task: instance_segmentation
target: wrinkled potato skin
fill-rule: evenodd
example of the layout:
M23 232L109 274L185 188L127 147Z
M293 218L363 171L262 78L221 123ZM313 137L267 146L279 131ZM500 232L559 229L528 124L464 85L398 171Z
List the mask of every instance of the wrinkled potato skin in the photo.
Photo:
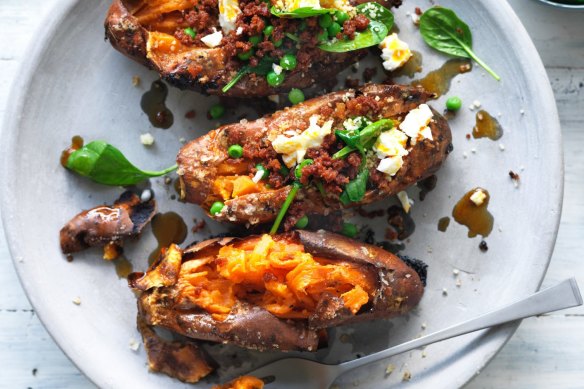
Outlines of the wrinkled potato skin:
M292 88L307 88L317 83L324 83L333 78L342 70L364 57L367 53L366 49L345 53L325 53L317 60L309 70L304 72L294 71L289 72L284 82L277 88L269 86L264 76L249 75L244 77L234 86L225 93L221 91L222 87L232 80L237 72L229 72L225 71L226 59L220 46L216 48L195 47L181 58L171 61L159 61L148 57L147 52L148 30L139 24L137 20L128 10L122 0L114 0L109 10L104 24L105 28L105 35L115 49L138 62L158 72L162 78L171 84L182 89L188 89L210 94L234 97L256 97L267 96L288 91ZM388 0L379 2L386 6L401 2Z
M377 96L383 101L393 99L383 107L381 117L394 117L408 112L432 96L421 89L397 85L369 84L355 90L351 89L332 93L312 99L254 121L241 122L222 126L204 136L190 142L181 149L177 158L179 176L186 201L201 205L205 200L211 191L211 186L216 177L217 167L229 158L227 141L229 132L239 132L248 143L256 143L265 142L269 133L279 133L306 125L311 115L318 114L321 108L329 104L333 106L347 98L352 98L358 94ZM392 181L383 186L367 191L362 201L357 203L350 203L351 207L368 204L396 194L417 182L431 175L439 169L452 148L451 132L446 119L434 111L434 120L430 125L434 141L426 140L418 142L404 159L404 164ZM212 216L215 220L255 224L273 221L290 190L290 185L273 191L246 195L225 201L224 210L219 214ZM300 190L297 199L303 199L305 214L324 214L344 207L339 201L331 200L324 201L319 192L311 186Z
M173 286L148 289L141 294L138 304L141 315L148 325L161 326L188 337L209 341L227 343L250 349L290 351L295 350L314 351L318 348L323 329L339 325L381 318L390 318L406 313L418 304L423 294L423 285L417 273L396 256L377 247L359 242L328 232L295 231L284 235L285 239L304 244L305 251L316 257L354 262L373 270L377 276L376 294L360 313L353 315L344 305L342 299L331 296L323 297L308 320L287 320L278 318L262 308L242 302L238 303L225 321L218 321L205 311L193 309L181 309L176 306L177 291ZM199 250L218 250L222 245L232 242L231 237L202 243L187 249L183 255L183 261L206 256L210 252L204 252Z

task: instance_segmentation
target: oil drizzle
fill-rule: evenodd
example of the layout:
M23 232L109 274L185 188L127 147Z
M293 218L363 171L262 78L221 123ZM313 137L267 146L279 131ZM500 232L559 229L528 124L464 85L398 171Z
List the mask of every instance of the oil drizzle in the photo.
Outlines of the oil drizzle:
M167 129L171 127L173 123L173 113L166 107L165 103L168 93L168 88L161 80L156 80L151 84L151 89L144 94L141 99L141 109L147 114L151 124L155 127L165 129Z
M84 143L84 141L82 137L78 135L76 135L72 137L71 141L71 145L66 149L62 151L60 159L60 163L63 167L67 167L67 162L71 154L82 147L83 147Z
M421 53L417 51L412 51L412 57L407 61L405 65L392 72L392 76L395 77L408 76L406 77L413 78L416 73L420 73L422 70L422 65L423 57Z
M450 223L450 217L446 216L439 219L438 224L438 230L445 233Z
M491 233L494 222L492 214L487 210L490 198L489 192L487 190L480 188L474 188L466 193L458 202L453 209L452 215L455 221L468 227L468 237L474 237L478 235L485 237ZM480 205L475 204L471 199L471 196L478 191L482 191L486 196Z
M446 61L439 69L429 72L423 79L415 80L410 84L413 86L422 87L427 91L434 94L438 97L448 92L452 79L456 76L468 72L472 70L472 64L470 60L466 59L460 59L457 58Z
M128 275L133 272L133 267L131 263L126 257L122 256L121 256L114 260L115 269L117 274L120 279L127 279Z
M404 240L411 236L415 230L415 223L410 214L406 213L401 206L391 206L387 211L388 217L387 221L389 226L386 230L385 238L389 239L391 241L400 240Z
M174 212L166 212L168 213L157 214L152 220L152 231L158 242L158 247L149 255L149 264L151 265L158 257L162 248L166 247L173 243L178 244L182 243L185 239L187 235L187 227L181 216Z
M503 130L499 122L494 117L484 110L479 110L476 115L476 123L473 129L472 134L474 138L481 138L486 137L492 140L497 140L501 138L503 134Z

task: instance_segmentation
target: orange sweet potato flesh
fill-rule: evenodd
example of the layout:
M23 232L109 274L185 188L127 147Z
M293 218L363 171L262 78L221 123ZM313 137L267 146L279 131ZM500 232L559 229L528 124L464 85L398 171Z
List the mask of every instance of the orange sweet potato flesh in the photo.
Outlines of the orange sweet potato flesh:
M129 279L131 287L141 291L139 305L140 314L148 325L164 327L187 337L214 342L231 343L241 347L262 350L295 350L316 351L322 338L322 330L338 325L379 318L388 318L407 312L417 304L423 294L423 285L417 273L396 256L377 247L364 244L327 232L294 231L288 234L253 236L241 239L233 238L210 239L182 251L181 264L171 254L180 250L175 246L145 274L135 273ZM163 278L160 273L169 274Z
M250 376L241 376L225 384L213 386L212 389L264 389L264 381L256 377Z

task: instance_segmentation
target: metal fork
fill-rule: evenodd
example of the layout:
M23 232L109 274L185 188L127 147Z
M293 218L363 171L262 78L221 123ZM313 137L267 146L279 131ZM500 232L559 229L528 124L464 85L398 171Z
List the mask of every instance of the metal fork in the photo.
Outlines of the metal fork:
M286 358L273 362L253 371L247 374L262 378L269 386L280 387L310 389L327 389L340 376L359 367L405 352L447 339L501 324L545 313L582 305L582 299L575 278L570 278L556 285L486 314L425 336L358 359L335 365L329 365L310 360L299 358Z

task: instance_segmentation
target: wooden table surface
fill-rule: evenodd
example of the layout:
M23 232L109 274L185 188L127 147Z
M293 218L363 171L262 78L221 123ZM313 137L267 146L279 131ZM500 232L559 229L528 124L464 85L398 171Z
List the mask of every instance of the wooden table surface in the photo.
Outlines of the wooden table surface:
M584 12L570 12L554 9L531 0L510 0L511 4L529 32L544 62L554 91L562 125L565 165L565 191L562 218L554 255L543 285L549 286L568 277L576 276L584 288L584 262L582 255L584 236ZM584 306L568 311L526 319L510 341L484 370L468 384L466 388L584 388ZM64 355L45 330L32 309L17 279L0 225L0 348L0 387L13 388L88 388L94 386ZM0 0L0 121L3 119L11 82L19 73L20 62L26 57L28 44L33 38L37 26L58 0Z

